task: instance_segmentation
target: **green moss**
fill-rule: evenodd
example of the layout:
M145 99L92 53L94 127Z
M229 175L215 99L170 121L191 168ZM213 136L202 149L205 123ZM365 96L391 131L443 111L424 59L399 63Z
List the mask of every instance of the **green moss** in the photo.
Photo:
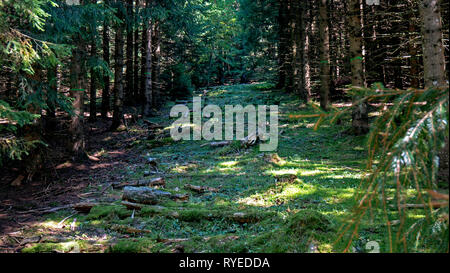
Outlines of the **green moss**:
M328 217L317 211L313 210L303 210L296 213L292 216L288 220L287 228L288 232L302 234L311 231L324 231L324 232L332 230L332 224Z
M92 208L88 216L87 215L87 220L94 220L103 219L105 220L117 218L122 219L130 216L132 212L128 210L123 206L119 205L100 205Z
M85 244L81 241L69 241L71 242L51 243L42 243L34 244L30 246L23 249L22 248L22 253L44 253L63 252L65 253L70 252L77 253L81 252L85 248Z
M110 247L107 252L114 253L150 253L152 252L152 248L156 245L156 241L154 239L146 238L138 238L136 239L123 239L112 245Z

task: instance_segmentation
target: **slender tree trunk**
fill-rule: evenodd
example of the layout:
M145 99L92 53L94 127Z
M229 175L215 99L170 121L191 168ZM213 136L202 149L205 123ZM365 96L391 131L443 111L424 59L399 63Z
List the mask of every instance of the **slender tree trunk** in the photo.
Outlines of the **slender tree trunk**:
M152 38L148 38L145 50L146 55L145 62L145 102L143 114L145 116L151 116L151 110L153 102L153 97L152 74L152 70L153 66L152 59ZM150 21L149 19L146 36L148 37L152 37L153 28L151 19ZM150 6L150 0L147 0L147 6Z
M140 90L139 95L142 107L142 114L144 114L146 105L145 93L147 77L146 72L147 74L147 49L149 36L148 38L148 28L150 27L148 23L147 22L143 22L142 32L141 49L141 66L140 70L141 74L140 79ZM150 2L151 1L147 0L145 2L145 9L149 9L150 7Z
M350 57L352 77L352 87L356 89L365 87L365 84L363 72L362 38L361 15L361 5L360 0L349 0L349 16L348 23L350 28L349 33L350 53ZM369 130L368 117L368 110L367 103L361 101L360 103L361 97L355 95L353 99L352 126L355 134L358 135L366 134Z
M90 111L89 122L95 122L96 120L97 108L97 77L96 73L93 68L90 71L91 76L90 89ZM91 48L91 57L96 59L97 55L97 47L95 39L92 41Z
M419 7L422 20L423 48L424 75L425 85L426 88L435 87L441 87L447 85L445 77L445 61L443 41L441 12L440 9L439 0L422 0Z
M417 31L416 26L413 20L413 18L410 18L409 23L409 34L410 38L409 43L410 65L410 86L413 88L419 88L420 84L419 79L420 78L419 71L419 60L417 44L415 41L415 37L417 37Z
M279 36L279 45L278 56L279 68L277 88L280 89L285 87L286 83L286 61L288 50L289 37L287 33L288 29L288 5L287 0L279 0L279 7L278 26L279 28L278 32Z
M302 74L303 76L303 62L304 46L302 38L302 32L304 32L303 26L303 22L304 18L302 18L303 14L303 9L302 5L300 1L293 1L292 7L294 20L293 25L293 82L293 92L301 97L303 91L302 89L304 84Z
M133 6L133 0L127 0L126 5L127 3L126 31L127 35L126 50L126 69L125 92L125 102L128 106L134 104L133 93L134 95L134 89L133 91L134 83L133 78L134 74L133 55L134 51L133 36L134 32L133 31L133 24L134 26L133 19L134 15Z
M133 95L134 101L136 102L140 101L139 92L139 44L139 25L138 21L139 9L139 0L136 0L135 15L135 23L136 23L134 35L134 66L133 71L134 69L134 74Z
M56 65L49 68L48 67L47 74L47 79L49 84L49 88L47 91L47 104L48 108L47 115L48 118L53 119L56 117L56 108L57 88L57 76L58 66Z
M308 1L303 2L301 23L302 21L301 28L301 40L303 44L302 65L303 66L302 71L302 76L301 74L302 79L301 84L302 82L301 93L300 98L306 102L304 103L309 103L311 96L311 91L310 68L310 60L309 56L310 52L310 33L311 29L310 14L311 14L310 7L310 2Z
M152 71L152 93L153 91L152 100L152 106L158 106L162 104L161 99L161 91L162 89L160 79L160 75L161 69L160 65L161 53L161 43L160 28L160 24L157 20L153 25L154 29L152 35L152 45L153 49L152 66L153 64Z
M287 41L287 48L285 64L286 77L285 90L288 92L293 92L294 90L294 42L295 38L294 35L296 26L294 17L296 17L294 13L293 4L296 0L286 0L287 4L287 17L288 22L286 31Z
M124 89L123 85L124 53L124 28L123 23L118 23L115 39L115 66L114 89L114 108L112 125L111 126L111 130L115 130L121 126L123 121L123 105ZM123 20L124 14L119 10L117 16L120 20Z
M103 119L107 119L108 115L107 116L109 109L110 111L110 79L109 75L105 75L103 78L104 83L104 87L102 92L102 96L101 115ZM104 24L103 35L103 58L106 64L110 67L110 45L109 20L105 20ZM104 3L109 4L108 0Z
M84 75L83 71L82 56L82 48L83 48L80 35L73 40L78 41L78 43L72 53L72 57L70 67L70 96L73 100L72 105L73 109L73 113L70 124L69 131L71 138L69 142L69 149L75 157L81 157L84 152L85 144L83 129L84 120L83 116L84 116L83 108L84 102L85 82L83 79Z
M320 90L320 105L322 109L326 110L328 109L330 88L330 47L329 32L328 5L328 0L320 0L319 7L319 28L321 41L320 52L320 83L321 81Z

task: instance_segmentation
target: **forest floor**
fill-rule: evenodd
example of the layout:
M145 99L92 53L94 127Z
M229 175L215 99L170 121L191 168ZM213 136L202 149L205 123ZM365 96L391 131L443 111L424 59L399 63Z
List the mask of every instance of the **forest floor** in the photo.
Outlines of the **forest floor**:
M269 153L259 152L259 145L243 148L234 144L222 147L201 146L208 141L185 141L175 142L168 136L148 140L149 130L142 121L129 126L128 131L114 133L94 130L95 137L88 150L98 161L79 164L68 162L58 166L59 182L50 183L38 196L47 201L35 207L8 210L4 200L0 212L0 225L0 251L7 252L251 252L332 252L341 226L348 217L354 202L353 195L359 186L365 160L364 137L347 136L344 125L323 126L314 132L315 118L293 118L289 115L311 114L315 111L312 107L303 105L292 95L273 91L268 83L217 87L205 93L206 103L220 105L280 105L279 138L278 151ZM189 201L163 201L156 205L146 205L140 210L130 210L121 204L121 189L114 189L111 184L157 178L162 176L166 182L165 192L189 195ZM365 242L374 240L383 245L382 232L385 227L382 219L374 219L360 227L360 237L354 246L363 246ZM63 206L74 202L98 202L87 215ZM169 118L170 103L161 111L161 115L148 120L168 127L174 120ZM196 193L186 188L186 184L211 187L218 190ZM56 187L61 193L57 196L50 194ZM156 158L157 166L150 164L149 158ZM364 251L364 247L358 247L357 251ZM21 215L28 215L22 220Z

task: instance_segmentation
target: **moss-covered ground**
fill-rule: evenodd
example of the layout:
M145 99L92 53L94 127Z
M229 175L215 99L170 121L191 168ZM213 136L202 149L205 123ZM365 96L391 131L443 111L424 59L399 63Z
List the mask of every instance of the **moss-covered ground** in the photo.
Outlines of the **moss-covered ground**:
M303 105L294 95L273 91L270 84L240 85L214 88L204 95L204 103L222 106L238 104L244 105L280 105L280 110L278 151L260 153L258 145L246 148L234 144L218 148L203 146L207 141L185 141L175 142L166 137L152 140L138 139L128 147L129 151L138 152L143 158L150 157L157 159L159 173L146 178L162 176L166 179L166 190L189 195L189 202L166 201L155 206L146 206L140 211L128 210L120 204L120 190L109 189L103 193L111 198L94 208L87 215L76 214L67 219L65 228L57 223L74 212L67 209L47 215L28 233L40 237L39 243L29 242L21 252L46 252L50 251L75 252L229 252L336 252L335 242L339 228L349 215L354 204L353 196L363 175L365 156L364 137L355 137L344 133L349 123L344 119L341 125L323 126L314 132L315 118L294 118L289 115L310 114L316 112L312 107ZM376 241L382 249L386 249L385 226L383 219L375 217L361 226L359 236L354 244L356 251L366 251L364 244L369 241ZM112 169L123 182L142 179L153 170L143 159L142 163L130 164L130 169ZM184 188L185 184L214 187L220 191L197 194ZM168 126L175 120L168 118L170 103L160 117L150 118L152 122Z

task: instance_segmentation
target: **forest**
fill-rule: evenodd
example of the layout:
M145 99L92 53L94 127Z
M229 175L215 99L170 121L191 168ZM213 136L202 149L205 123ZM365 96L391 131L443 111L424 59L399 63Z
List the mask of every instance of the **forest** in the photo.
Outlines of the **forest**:
M0 0L0 253L363 253L449 253L449 0L443 0L30 0ZM230 115L227 111L237 104L242 107Z

